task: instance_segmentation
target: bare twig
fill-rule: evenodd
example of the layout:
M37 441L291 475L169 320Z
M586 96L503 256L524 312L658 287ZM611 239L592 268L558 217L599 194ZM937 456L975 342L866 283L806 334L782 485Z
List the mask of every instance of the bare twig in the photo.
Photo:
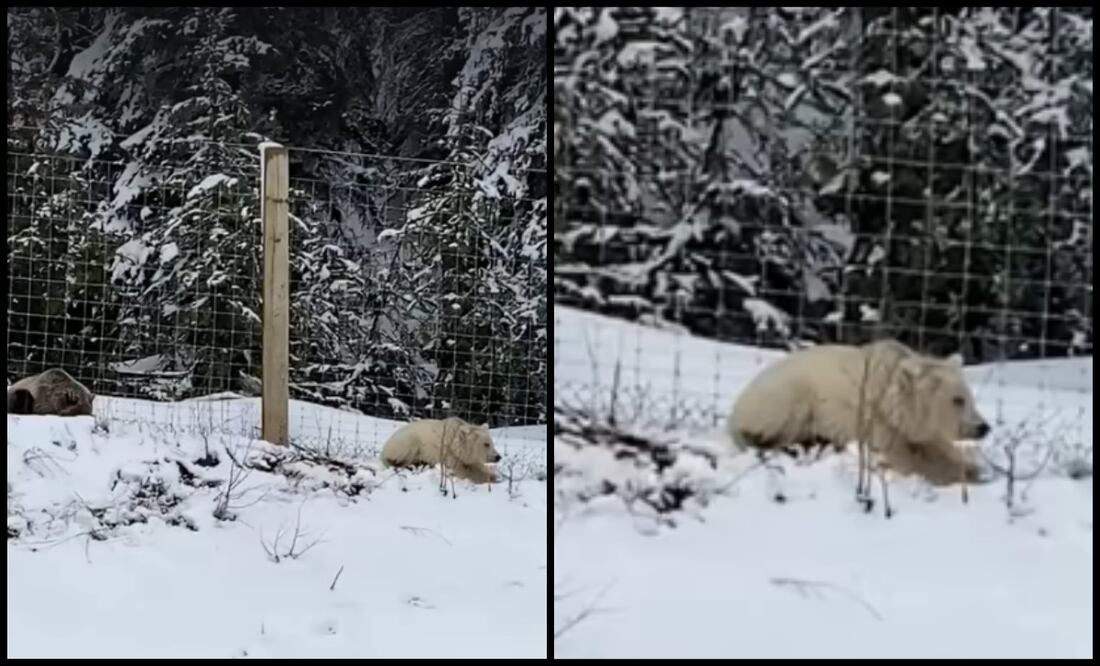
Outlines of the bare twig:
M612 586L609 582L596 596L591 603L580 612L567 620L559 627L555 629L554 636L555 641L559 639L569 631L586 619L594 614L608 611L605 609L599 609L595 606L603 597ZM555 603L563 600L569 596L565 594L555 594Z
M270 547L263 541L262 530L260 534L261 545L270 560L275 563L281 562L283 558L298 559L321 542L323 538L319 537L307 543L302 549L297 550L299 540L307 536L308 532L303 530L301 524L301 513L304 503L298 509L294 530L289 547L283 553L279 547L279 543L284 533L282 526L277 530L276 535Z
M419 535L427 533L436 536L449 546L453 545L448 540L437 532L428 528L403 525L399 528L408 531L415 535Z
M278 550L278 542L282 533L281 527L277 532L271 547L269 548L263 539L262 528L260 532L260 543L266 554L271 561L275 563L279 563L281 559Z
M344 569L344 565L341 565L332 582L330 586L330 591L334 591L335 586L338 579L342 573Z
M1011 512L1014 508L1017 494L1016 487L1018 482L1028 482L1020 496L1025 495L1031 484L1048 465L1052 459L1056 448L1053 442L1061 433L1056 433L1050 437L1045 449L1043 458L1035 468L1025 473L1019 473L1019 453L1023 444L1030 439L1038 437L1053 417L1053 413L1047 415L1045 419L1038 421L1029 419L1022 422L1015 428L1002 434L999 449L1004 453L1005 461L1003 466L979 449L980 454L987 465L997 473L1005 477L1006 486L1005 499L1006 508Z
M857 442L858 458L858 465L856 495L856 501L864 504L866 510L870 511L870 473L870 460L868 424L869 418L866 413L866 396L868 379L870 374L870 355L864 357L864 364L857 408L857 426L858 438Z
M228 445L223 443L223 447L230 461L228 479L222 492L217 496L217 502L213 516L220 520L231 520L236 519L230 509L230 500L241 499L245 493L238 491L242 483L252 471L242 463L232 451ZM263 493L254 501L246 505L234 505L234 508L242 508L260 501L267 493Z
M774 577L769 580L773 585L789 587L795 590L802 596L808 596L812 593L820 598L819 589L830 589L847 597L862 606L877 620L883 620L881 614L872 606L853 592L835 584L823 581L816 581L786 577Z

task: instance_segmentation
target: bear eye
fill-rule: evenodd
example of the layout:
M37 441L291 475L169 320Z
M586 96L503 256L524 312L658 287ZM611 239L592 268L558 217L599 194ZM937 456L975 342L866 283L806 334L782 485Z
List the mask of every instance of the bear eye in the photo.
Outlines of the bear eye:
M952 400L953 404L958 407L963 407L965 403L965 399L960 396L955 396Z

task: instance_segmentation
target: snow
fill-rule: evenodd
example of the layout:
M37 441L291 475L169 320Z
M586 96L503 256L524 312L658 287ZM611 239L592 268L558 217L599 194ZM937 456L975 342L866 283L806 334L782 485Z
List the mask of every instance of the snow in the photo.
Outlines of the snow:
M720 26L719 33L732 33L735 42L739 44L743 42L746 33L748 29L748 22L743 16L737 16Z
M98 396L93 417L8 416L8 657L537 657L546 657L546 483L530 477L486 487L456 482L456 497L442 497L433 471L395 474L372 457L356 454L352 441L327 449L349 467L285 458L281 471L252 470L230 495L227 521L214 517L232 466L227 452L256 464L292 454L290 450L248 438L259 414L259 399L222 399L161 403ZM505 456L501 466L528 463L545 473L545 427L495 429L492 437ZM326 423L333 410L293 402L299 417L291 425L291 441L320 441L313 422ZM401 424L362 416L361 443L375 443ZM220 457L215 467L199 465L206 444ZM287 557L296 525L304 532Z
M137 149L147 142L152 135L162 128L158 117L155 121L147 125L129 136L120 143L120 147L127 150Z
M802 30L795 39L795 45L801 45L813 38L823 31L829 31L837 29L838 23L836 15L831 13L823 16L813 23Z
M94 83L100 77L101 62L108 57L111 44L121 16L113 12L106 15L104 29L97 35L95 40L86 49L74 54L67 71L67 77L76 80L86 80ZM68 86L62 84L55 95L55 102L62 103L71 103L75 100ZM86 102L93 97L94 87L85 93L83 98Z
M149 257L153 254L154 250L139 239L133 239L119 246L115 252L115 258L112 268L112 283L129 278L139 279L141 275L141 269Z
M879 69L865 76L860 80L879 87L883 87L900 80L900 78L891 72L885 69Z
M265 151L273 149L282 149L283 145L275 142L264 141L257 145L262 157Z
M108 367L114 372L122 374L142 375L155 373L160 371L168 364L169 360L164 354L155 354L143 358L109 363Z
M117 215L136 200L140 198L146 188L153 184L151 177L142 171L141 165L136 162L128 162L113 186L115 197L109 205L107 213L116 229L122 232L129 225ZM107 223L104 230L112 230L112 225ZM112 217L110 213L116 213Z
M191 188L187 195L188 199L200 196L222 185L229 187L233 186L238 180L224 174L214 174L206 177L197 185Z
M1072 172L1079 168L1087 170L1091 172L1092 165L1091 158L1091 152L1086 148L1082 147L1073 149L1067 150L1065 156L1067 165L1063 172L1063 177L1069 177Z
M659 42L647 40L633 40L623 45L618 51L617 62L620 67L642 67L653 66L656 61L658 53L667 48Z
M506 44L506 37L510 29L517 25L523 26L524 33L534 17L542 18L541 10L523 7L509 7L481 30L468 44L468 55L461 70L455 78L455 92L450 105L451 113L456 114L462 109L475 108L480 104L483 97L491 93L490 86L486 86L486 75L497 66L494 61ZM545 28L541 32L535 31L528 34L528 39L535 40L543 38Z
M594 127L607 136L615 137L634 138L636 134L634 126L616 109L608 109L595 123Z
M746 298L743 302L743 308L751 315L756 326L756 330L762 333L773 329L785 336L789 335L789 315L763 300L756 298Z
M168 263L175 259L179 254L178 244L170 242L160 247L160 263L163 264Z
M703 340L555 306L555 401L607 415L613 391L623 428L722 452L717 469L678 463L665 478L690 476L714 493L708 503L674 515L675 527L658 522L654 514L611 494L582 503L568 489L585 481L559 474L555 479L555 658L1090 658L1092 654L1092 479L1070 479L1053 463L1031 481L1011 512L1006 508L1004 480L969 488L965 504L959 488L933 489L913 479L891 479L889 496L896 515L886 520L879 507L867 514L854 502L855 456L828 454L818 462L783 462L784 474L770 474L755 466L755 455L732 453L722 431L726 413L741 387L781 353ZM1092 362L1090 358L1028 361L966 368L982 411L999 423L991 441L1016 428L1032 426L1027 466L1054 440L1085 456L1091 469L1092 431ZM587 476L590 488L601 477L638 488L655 480L653 472L632 470L594 446L575 448L559 437L555 442L555 463ZM780 488L787 501L774 501Z
M966 59L966 68L972 71L984 71L986 67L985 61L982 53L974 39L968 36L963 36L959 41L959 47Z
M96 119L89 113L62 127L55 146L58 151L71 151L78 152L86 148L89 154L88 163L100 156L112 144L112 134L110 128L102 122Z
M782 85L789 88L793 88L799 85L799 79L798 75L792 72L782 72L777 77L777 81Z
M604 8L600 12L596 22L592 27L593 37L593 46L598 46L615 38L619 32L618 24L613 15L613 10L608 8Z

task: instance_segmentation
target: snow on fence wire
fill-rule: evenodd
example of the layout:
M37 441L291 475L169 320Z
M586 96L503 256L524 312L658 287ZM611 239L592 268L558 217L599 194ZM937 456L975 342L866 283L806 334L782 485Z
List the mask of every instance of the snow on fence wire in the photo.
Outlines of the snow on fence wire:
M821 342L857 343L889 335L931 354L963 353L981 394L999 418L1058 409L1069 422L1067 436L1091 449L1092 335L1092 27L1091 9L1021 8L573 8L555 9L555 401L636 419L653 427L703 430L721 427L738 389L780 350ZM1023 385L1044 387L1037 400Z
M545 244L544 200L490 196L468 166L438 162L411 163L398 159L289 148L290 439L377 449L399 421L451 414L496 426L545 424L546 351ZM112 418L202 432L225 431L259 437L263 358L262 315L263 249L260 210L260 161L257 146L203 142L137 159L106 160L67 152L65 135L8 128L8 380L62 366L97 394L96 411ZM177 401L187 401L194 408L179 410Z

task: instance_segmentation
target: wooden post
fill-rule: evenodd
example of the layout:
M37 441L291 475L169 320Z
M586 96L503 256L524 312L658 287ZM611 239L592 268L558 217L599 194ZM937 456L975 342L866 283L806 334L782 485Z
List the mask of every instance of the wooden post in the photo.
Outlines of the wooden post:
M288 193L289 186L287 149L277 144L264 142L260 147L261 157L261 214L263 226L263 303L262 438L268 442L285 445L288 441L289 388L289 277Z

